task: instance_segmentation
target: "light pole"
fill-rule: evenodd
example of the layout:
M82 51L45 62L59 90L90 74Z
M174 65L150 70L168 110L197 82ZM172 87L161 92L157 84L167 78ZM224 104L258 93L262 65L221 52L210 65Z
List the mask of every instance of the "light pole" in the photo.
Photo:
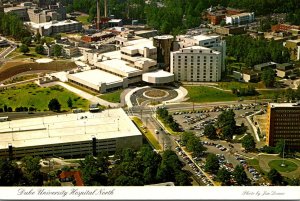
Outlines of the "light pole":
M86 135L86 121L84 121L84 129Z

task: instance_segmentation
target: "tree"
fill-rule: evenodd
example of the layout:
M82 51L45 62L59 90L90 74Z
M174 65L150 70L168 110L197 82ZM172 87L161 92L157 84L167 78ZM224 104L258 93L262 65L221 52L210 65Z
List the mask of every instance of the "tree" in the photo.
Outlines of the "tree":
M80 166L82 174L82 177L85 185L90 186L107 185L107 176L108 162L108 158L104 155L99 155L98 159L96 159L91 155L87 155L84 160L80 162L81 166Z
M12 161L7 159L1 158L0 161L0 186L8 186L21 185L20 181L21 181L22 176L22 172L21 171L16 163Z
M256 143L255 142L254 137L248 134L248 135L245 136L242 140L242 147L249 151L250 150L254 150L255 148Z
M275 82L275 74L273 70L274 69L269 68L267 69L265 69L262 74L261 78L264 83L266 87L273 87Z
M34 39L37 44L41 44L41 35L39 31L38 30L37 34L36 34Z
M227 140L232 140L233 136L235 131L233 127L229 125L228 125L222 128L222 137Z
M8 107L7 110L7 112L12 112L12 110L13 112L12 107Z
M59 102L56 98L52 99L51 99L48 105L49 110L52 111L59 112L61 108L61 104Z
M35 48L35 52L38 54L44 54L44 49L43 45L37 45Z
M8 107L5 103L4 105L4 112L7 112L8 111Z
M214 154L209 154L206 159L205 168L204 166L205 171L213 173L217 173L217 170L218 172L220 165L219 167L219 162L218 157Z
M216 139L217 137L216 128L211 124L209 124L205 126L204 131L204 135L208 137L210 139Z
M275 153L279 154L282 158L283 154L284 148L284 140L282 139L280 140L276 143L275 149Z
M282 175L275 169L273 168L268 172L267 176L269 180L270 180L272 184L276 185L280 185L282 183L283 179Z
M27 45L23 44L20 46L20 52L22 52L24 54L28 53L30 51Z
M68 107L71 108L73 107L73 102L71 98L69 97L68 101L67 102Z
M231 177L231 173L224 168L222 168L218 170L217 175L217 180L223 183L221 184L223 185L228 185L230 182Z
M26 45L29 46L30 46L32 42L32 38L30 37L24 37L23 39L22 37L21 43Z
M220 25L222 27L226 25L226 24L225 20L221 20Z
M233 173L235 180L236 181L238 185L248 185L250 181L247 176L244 170L243 166L239 165L237 166L236 166Z
M61 34L56 34L54 37L55 40L61 40Z
M287 89L286 89L284 94L285 94L286 101L289 102L290 102L296 99L296 93L293 89L289 88Z
M42 160L38 157L27 156L21 159L22 164L21 165L25 180L27 186L41 186L43 183L43 177L41 172L40 171L41 166L40 164L40 160Z
M55 44L53 48L53 52L54 56L56 56L57 57L62 55L62 46L61 46L57 44Z

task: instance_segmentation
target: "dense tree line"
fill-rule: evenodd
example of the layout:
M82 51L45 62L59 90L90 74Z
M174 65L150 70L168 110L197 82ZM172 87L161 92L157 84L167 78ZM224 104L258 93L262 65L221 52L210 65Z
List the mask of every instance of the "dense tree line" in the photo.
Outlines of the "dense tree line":
M11 14L0 13L0 34L2 34L5 36L10 36L18 40L20 40L23 38L30 36L31 34L25 26L24 26L22 21L17 15Z
M190 132L184 132L181 136L181 142L183 146L186 146L187 151L192 152L194 153L192 153L194 157L198 157L203 155L203 153L206 149L202 144L200 139L197 137L196 137L194 133Z
M181 131L181 130L178 123L174 121L173 116L169 114L167 109L163 108L158 108L156 112L158 116L162 119L163 123L167 124L173 131L178 132L176 131Z
M1 158L0 161L0 186L41 186L43 183L43 177L41 172L40 171L41 165L40 167L39 161L40 163L40 157L35 157L27 156L21 159L21 165L18 165L15 161L7 159Z
M182 170L183 165L179 160L175 152L168 150L164 152L161 156L155 152L148 146L143 146L137 151L130 149L125 149L120 153L115 155L118 162L110 169L107 154L102 154L97 157L97 159L92 156L87 156L81 163L81 169L85 185L92 186L99 185L122 186L139 186L156 183L173 181L177 185L190 185L190 181L187 173Z
M281 44L275 41L268 41L264 39L255 39L249 36L245 35L241 35L237 36L230 36L226 38L227 48L227 56L233 56L237 61L246 63L247 67L253 67L254 65L263 63L271 61L279 63L284 63L290 61L290 55L288 49Z
M256 13L256 15L264 15L274 13L293 13L298 9L300 9L300 5L298 0L238 0L240 1L233 0L229 0L228 5L229 6L235 8L247 9L248 10Z

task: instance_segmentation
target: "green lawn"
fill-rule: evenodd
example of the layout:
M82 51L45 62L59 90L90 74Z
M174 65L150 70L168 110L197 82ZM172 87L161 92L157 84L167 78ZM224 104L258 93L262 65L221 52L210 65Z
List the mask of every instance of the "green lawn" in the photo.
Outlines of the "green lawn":
M230 81L232 82L218 82L218 87L219 87L226 90L231 90L233 88L245 88L249 86L252 86L256 88L265 88L264 84L260 82L261 83L246 83L234 81Z
M141 128L143 125L142 121L137 117L133 117L132 119L141 132L142 132L147 139L149 143L151 143L152 146L157 150L161 150L161 146L150 131L147 128L143 129Z
M76 20L80 22L84 25L90 24L90 22L88 22L88 17L90 16L87 15L85 16L80 16L76 17Z
M294 171L298 168L297 164L294 163L290 161L284 160L284 162L285 166L281 166L281 165L283 161L281 160L273 160L268 163L268 166L269 164L270 168L273 168L280 172L290 172Z
M9 107L13 107L13 111L17 107L33 107L40 111L48 110L48 105L49 101L53 98L57 98L61 105L62 105L61 110L71 110L67 106L67 101L70 97L73 101L73 107L79 107L77 108L87 109L89 105L88 101L79 97L73 93L59 86L55 86L48 88L42 88L37 85L32 83L33 84L20 85L16 87L7 89L0 92L0 106L2 109L5 103Z
M115 91L104 94L100 96L100 98L105 100L109 102L116 103L120 103L120 97L121 93L125 90L124 89L120 89L120 90Z
M240 99L230 92L225 92L214 88L203 86L185 86L185 87L188 91L188 96L191 98L187 101L194 102L209 102L228 101L235 101Z

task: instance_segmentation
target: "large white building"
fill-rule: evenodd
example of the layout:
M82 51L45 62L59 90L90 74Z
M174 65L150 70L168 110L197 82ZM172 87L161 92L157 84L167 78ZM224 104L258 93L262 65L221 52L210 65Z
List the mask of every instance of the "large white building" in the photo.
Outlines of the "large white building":
M95 74L83 72L68 75L68 80L77 84L81 85L98 92L102 93L119 88L125 88L132 84L143 81L154 84L165 84L167 80L169 82L174 82L174 75L168 72L157 71L156 61L157 55L157 49L153 45L152 40L146 39L137 39L139 40L125 41L120 44L120 50L101 54L90 51L83 52L83 61L93 66ZM153 72L146 76L142 77L143 73ZM94 76L97 72L98 76ZM108 77L112 77L111 81ZM162 79L162 75L165 79Z
M192 47L183 48L178 51L171 53L171 73L173 73L176 81L182 81L203 82L215 82L221 80L221 61L222 57L220 52L205 47L199 46L190 46Z
M234 15L228 16L226 16L225 20L227 25L228 24L234 25L236 24L240 25L241 24L245 24L250 23L254 21L254 12L250 12L252 13L242 13Z
M188 35L181 35L176 38L178 39L180 48L184 48L194 46L200 46L212 49L221 53L221 58L219 61L221 64L222 72L226 71L225 70L226 47L226 42L223 40L221 40L221 36L217 35L198 35L194 36Z
M97 154L103 151L114 151L126 148L133 148L138 149L142 144L142 134L126 114L122 108L105 110L100 113L85 113L67 114L16 120L1 122L0 127L1 138L0 145L0 157L6 157L10 156L18 158L29 155L36 156L50 156L61 157L84 156L88 154Z

